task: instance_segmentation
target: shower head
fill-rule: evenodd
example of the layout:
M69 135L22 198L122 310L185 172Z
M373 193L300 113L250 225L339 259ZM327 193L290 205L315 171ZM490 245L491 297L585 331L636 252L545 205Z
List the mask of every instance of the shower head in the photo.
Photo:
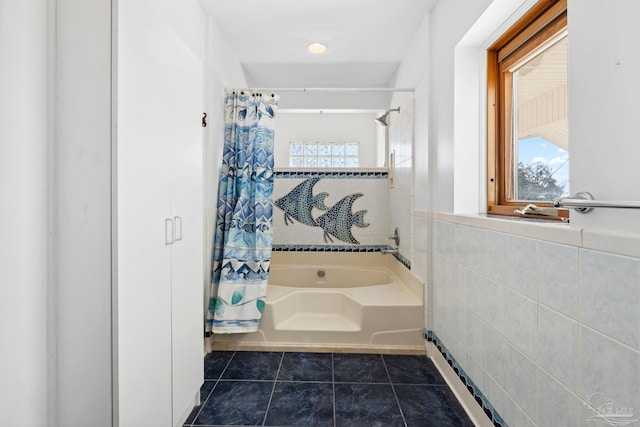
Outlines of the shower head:
M394 112L400 112L400 107L397 108L388 110L383 114L379 117L373 120L378 124L379 124L385 127L388 127L389 125L387 121L387 120L389 113Z

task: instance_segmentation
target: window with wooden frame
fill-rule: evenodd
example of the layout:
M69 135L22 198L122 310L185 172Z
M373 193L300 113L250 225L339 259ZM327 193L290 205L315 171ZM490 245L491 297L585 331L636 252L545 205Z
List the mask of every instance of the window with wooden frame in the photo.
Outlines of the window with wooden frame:
M569 215L568 210L552 208L552 199L569 195L569 163L567 93L567 0L541 0L488 49L488 213L513 216L516 209L521 210L530 203L541 209L528 209L532 216L554 219L566 219Z

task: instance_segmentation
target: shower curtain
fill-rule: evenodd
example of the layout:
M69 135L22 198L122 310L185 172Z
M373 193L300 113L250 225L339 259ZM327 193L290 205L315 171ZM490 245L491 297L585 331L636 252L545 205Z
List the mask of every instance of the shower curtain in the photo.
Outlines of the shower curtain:
M279 99L278 95L253 93L249 90L228 90L225 99L225 129L223 155L218 194L218 201L213 253L213 262L209 302L206 320L206 331L216 333L243 333L256 331L264 308L272 245L273 167L274 118Z

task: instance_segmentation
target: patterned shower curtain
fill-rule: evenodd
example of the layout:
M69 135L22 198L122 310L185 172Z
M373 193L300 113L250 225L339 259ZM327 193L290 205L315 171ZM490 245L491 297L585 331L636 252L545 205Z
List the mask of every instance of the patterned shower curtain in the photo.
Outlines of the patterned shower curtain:
M218 195L217 214L213 253L213 268L206 322L206 330L215 333L243 333L256 331L264 308L272 245L273 167L274 119L279 99L278 95L253 93L249 90L230 90L226 92L225 107L225 137Z

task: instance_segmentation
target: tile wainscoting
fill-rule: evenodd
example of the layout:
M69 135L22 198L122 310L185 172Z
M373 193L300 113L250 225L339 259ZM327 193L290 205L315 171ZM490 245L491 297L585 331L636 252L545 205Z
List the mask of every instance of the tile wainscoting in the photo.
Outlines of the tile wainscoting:
M516 426L585 425L595 418L608 416L606 402L612 402L621 414L630 420L632 408L640 407L640 274L640 259L636 253L640 240L631 236L618 237L576 229L560 224L536 224L477 216L466 216L432 213L430 217L431 249L429 296L431 314L429 327L440 346L461 372L473 380L474 396L481 395L499 415L493 419Z

